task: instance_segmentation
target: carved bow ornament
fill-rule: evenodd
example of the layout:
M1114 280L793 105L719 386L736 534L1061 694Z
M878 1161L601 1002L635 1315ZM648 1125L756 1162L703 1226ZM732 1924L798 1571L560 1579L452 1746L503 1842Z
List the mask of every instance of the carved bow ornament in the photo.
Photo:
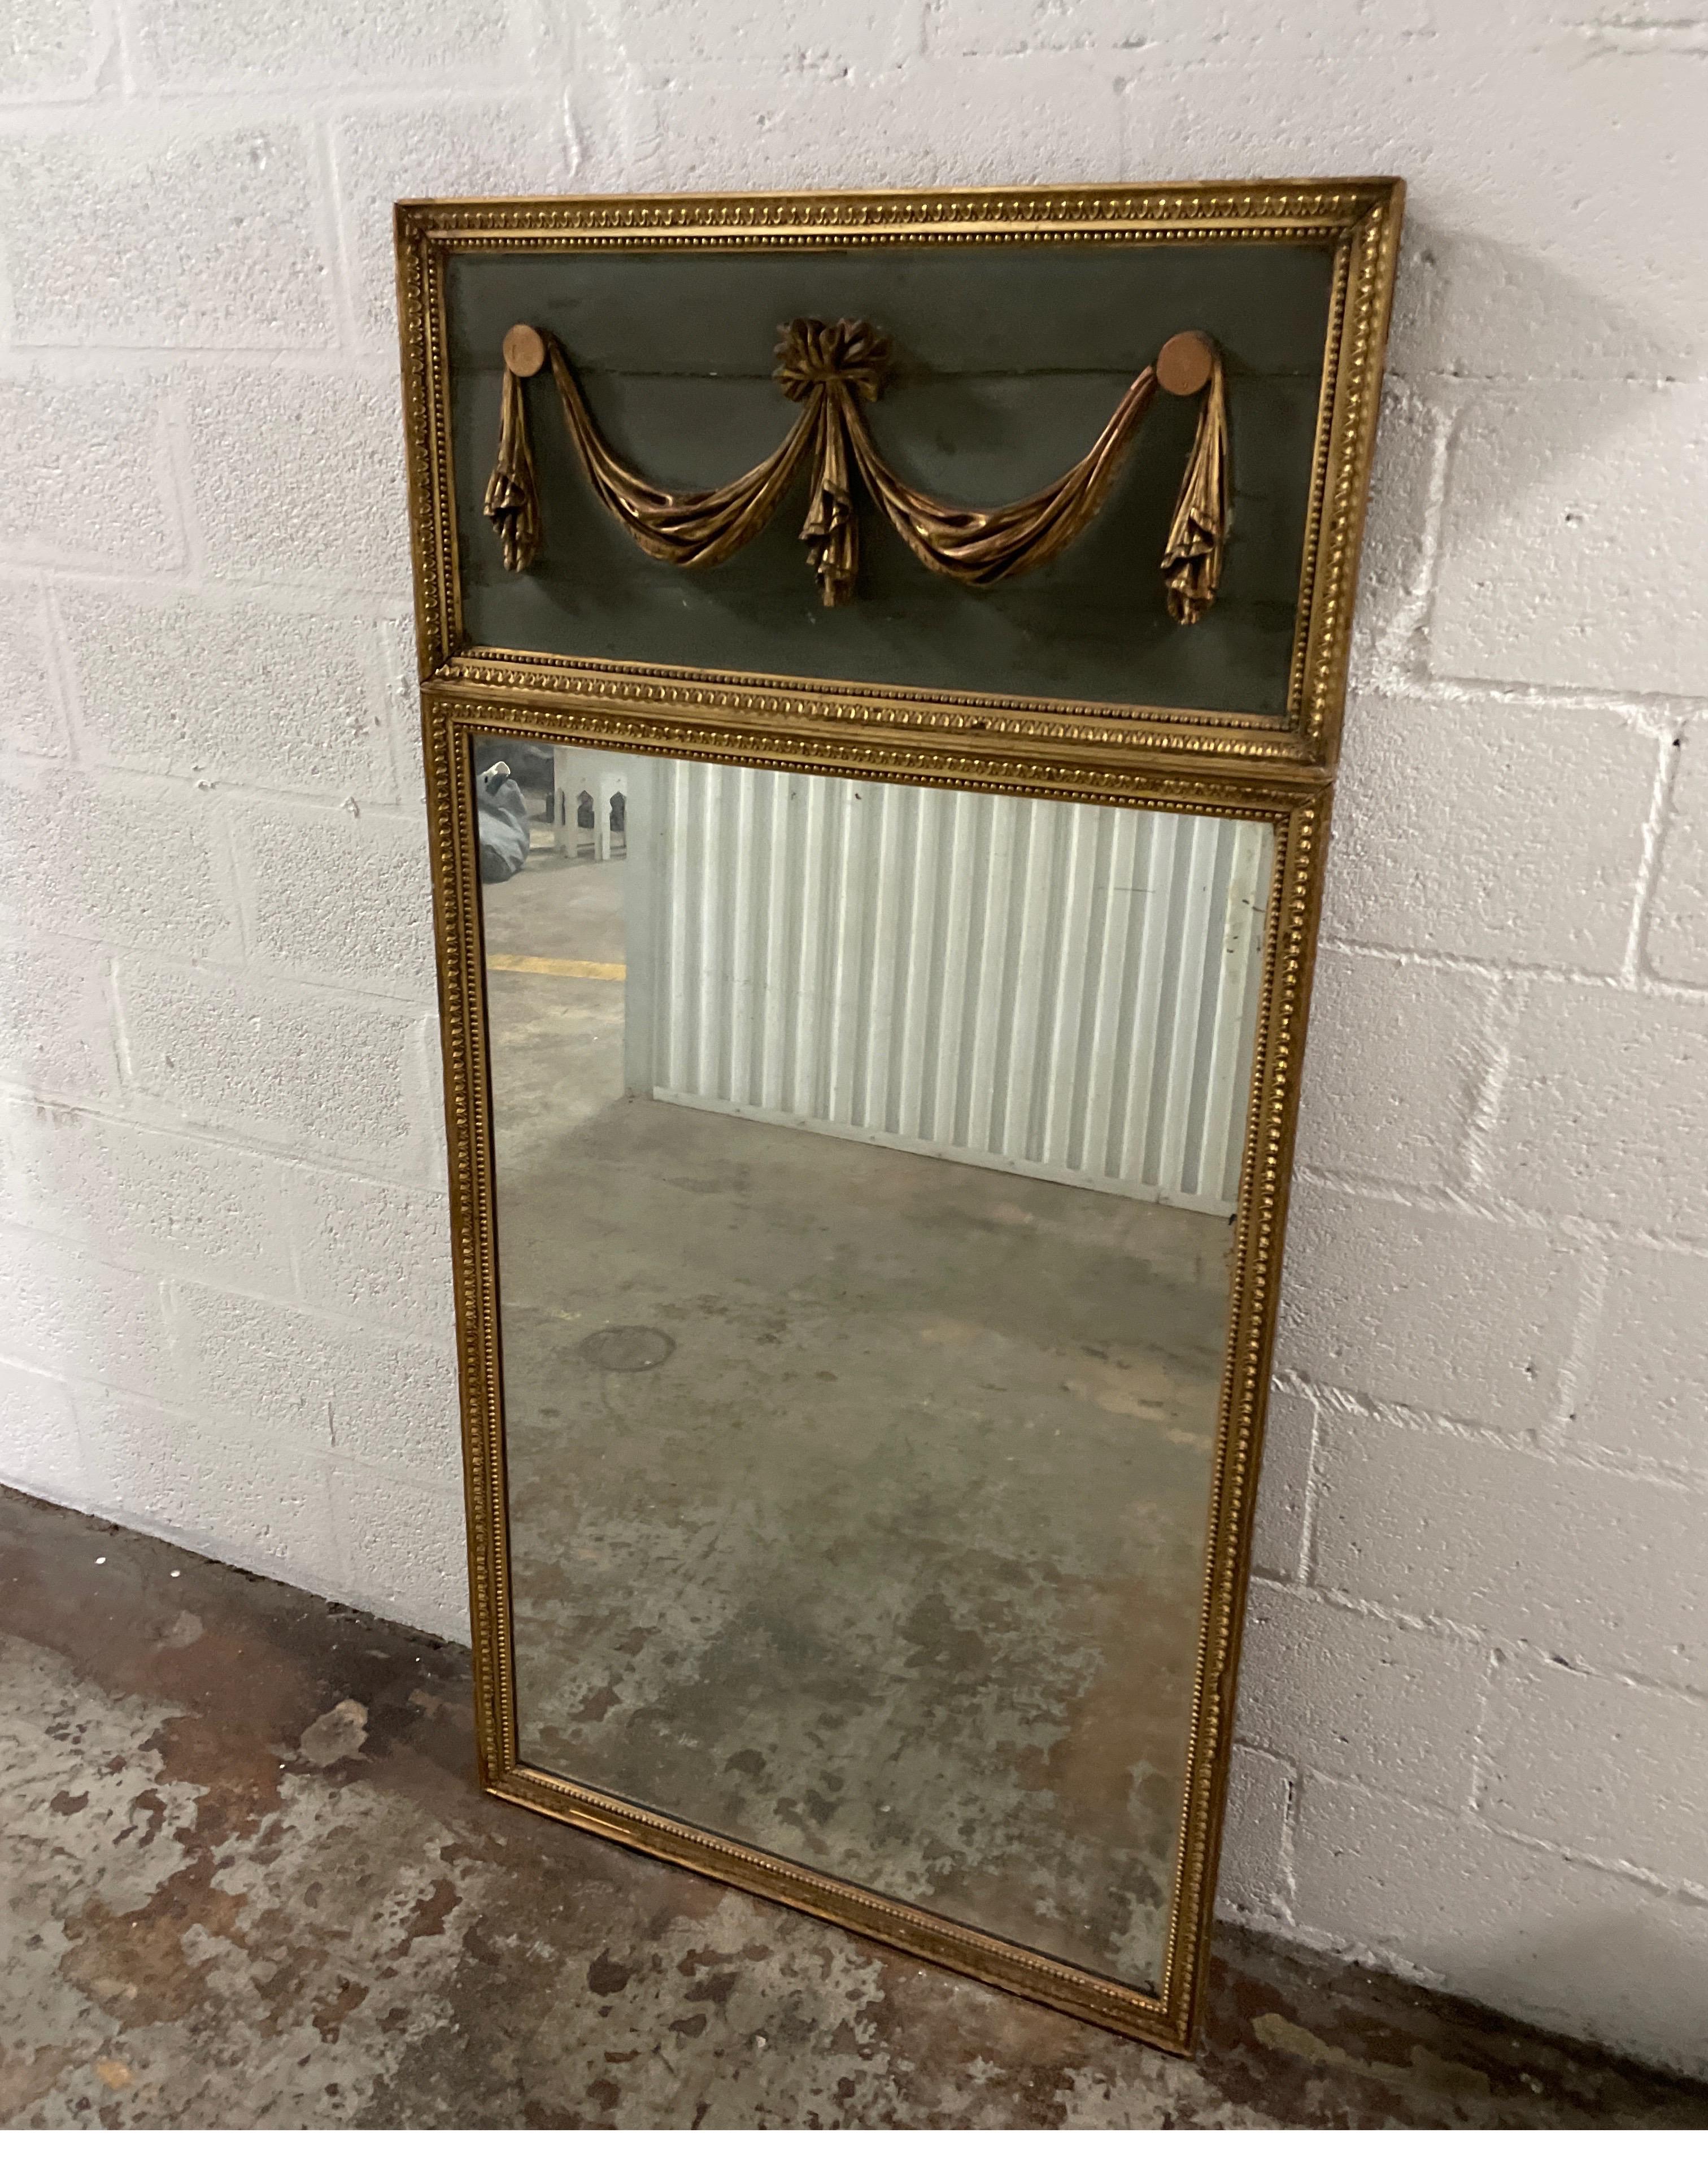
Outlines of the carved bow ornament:
M811 498L801 534L825 606L843 605L854 594L859 547L851 487L856 475L917 558L933 570L979 589L1046 563L1078 536L1099 509L1156 391L1202 395L1195 439L1180 489L1161 563L1170 614L1182 624L1198 621L1216 595L1229 528L1231 501L1226 387L1220 351L1202 334L1176 334L1131 384L1087 455L1054 483L1029 497L998 508L961 508L908 485L890 468L872 438L864 406L881 394L891 357L889 337L865 322L798 319L782 330L774 378L801 414L775 452L733 482L706 491L667 492L627 467L601 434L562 345L553 335L521 324L505 336L499 449L483 505L501 539L505 569L522 572L537 559L543 533L523 384L549 362L570 435L598 500L649 556L680 568L708 568L729 558L766 527L804 461L812 462Z

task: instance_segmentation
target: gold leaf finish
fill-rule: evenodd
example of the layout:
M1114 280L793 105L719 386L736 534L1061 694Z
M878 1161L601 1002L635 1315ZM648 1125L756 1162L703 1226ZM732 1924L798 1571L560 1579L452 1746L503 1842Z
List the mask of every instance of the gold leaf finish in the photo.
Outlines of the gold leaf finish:
M824 605L835 608L853 597L857 571L857 531L850 479L856 473L912 551L930 570L979 589L1044 564L1076 540L1100 509L1161 380L1151 367L1135 378L1088 454L1048 488L1017 502L990 509L962 508L904 483L880 452L863 410L881 394L891 356L889 336L863 321L796 319L783 329L774 378L804 412L775 452L730 484L701 492L671 492L652 484L621 461L603 436L561 342L525 325L505 335L499 453L483 501L510 573L526 571L542 549L543 527L523 387L536 351L550 362L569 436L600 503L648 556L682 569L707 569L727 560L764 528L809 450L813 469L808 511L801 534ZM1171 614L1182 623L1195 623L1215 601L1230 515L1226 395L1220 354L1201 335L1180 336L1202 351L1204 400L1163 560Z
M1382 179L1215 184L1202 186L410 203L397 208L399 300L440 992L482 1783L495 1795L827 1919L873 1939L1174 2051L1189 2050L1203 1990L1347 651L1401 212L1401 185ZM1257 820L1273 829L1277 871L1268 911L1225 1356L1185 1792L1163 1972L1154 1995L524 1766L519 1761L510 1592L492 1154L471 740L476 734ZM460 252L560 257L565 251L1317 242L1335 253L1287 708L1284 717L990 696L552 655L467 645L462 634L445 329L446 266ZM1170 541L1169 578L1183 621L1215 589L1219 538L1226 537L1225 411L1218 424L1208 397ZM843 581L838 494L862 468L826 469L826 496L809 539L820 581ZM803 343L802 427L811 437L816 362ZM525 493L499 496L518 550L526 544ZM525 428L507 429L508 473L520 480Z
M1219 586L1231 515L1226 400L1223 367L1219 352L1212 352L1209 379L1195 439L1163 556L1170 612L1176 621L1188 626L1198 621L1214 602Z

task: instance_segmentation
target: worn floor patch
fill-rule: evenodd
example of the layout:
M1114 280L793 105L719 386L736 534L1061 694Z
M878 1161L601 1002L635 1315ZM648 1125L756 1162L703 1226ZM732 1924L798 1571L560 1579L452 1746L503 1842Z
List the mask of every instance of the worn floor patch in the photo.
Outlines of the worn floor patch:
M1708 2126L1708 2096L1389 1980L1228 1932L1220 1934L1207 2031L1195 2062L1176 2061L480 1796L472 1786L466 1659L457 1649L63 1510L0 1494L0 2113L8 2127L844 2128L1696 2127Z

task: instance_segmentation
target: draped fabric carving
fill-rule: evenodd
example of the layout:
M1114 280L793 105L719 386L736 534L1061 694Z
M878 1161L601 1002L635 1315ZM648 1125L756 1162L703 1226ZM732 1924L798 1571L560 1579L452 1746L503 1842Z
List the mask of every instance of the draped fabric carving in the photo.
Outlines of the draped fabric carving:
M1050 561L1083 532L1103 504L1161 382L1152 366L1137 374L1088 453L1054 483L1028 497L997 508L961 507L906 483L890 467L874 440L865 410L881 393L891 360L889 336L864 322L797 319L782 331L774 378L801 413L776 451L731 483L708 490L672 492L653 484L624 463L601 434L563 345L548 332L532 335L523 351L549 363L570 437L599 501L649 556L680 568L708 568L729 558L765 527L803 462L812 463L809 505L801 535L824 605L840 605L855 594L859 544L852 488L857 477L911 549L928 568L980 589ZM1199 421L1161 559L1169 611L1181 623L1195 623L1215 600L1231 512L1226 396L1220 352L1204 341ZM522 376L510 366L508 342L498 456L484 505L499 534L506 569L525 571L542 550L543 529Z

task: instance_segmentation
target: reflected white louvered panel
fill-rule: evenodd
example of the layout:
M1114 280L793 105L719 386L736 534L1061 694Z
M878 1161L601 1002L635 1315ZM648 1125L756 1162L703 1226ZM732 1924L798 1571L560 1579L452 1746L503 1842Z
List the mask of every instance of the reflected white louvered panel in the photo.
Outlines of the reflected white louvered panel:
M1231 1212L1237 1192L1272 836L1264 825L660 761L636 767L629 806L631 923L629 1085L663 1099L1220 1213Z

